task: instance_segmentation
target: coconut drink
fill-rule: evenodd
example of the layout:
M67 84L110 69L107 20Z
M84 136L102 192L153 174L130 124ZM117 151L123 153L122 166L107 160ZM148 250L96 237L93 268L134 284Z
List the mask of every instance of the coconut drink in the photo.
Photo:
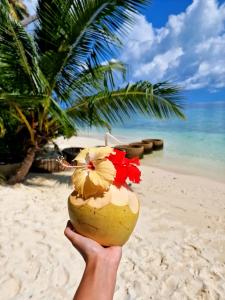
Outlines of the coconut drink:
M128 181L135 183L139 183L141 173L138 168L139 162L138 158L129 159L125 157L125 152L109 147L97 147L95 148L88 148L81 151L75 159L76 165L72 178L74 189L68 200L68 209L71 222L78 233L94 240L104 246L121 246L126 243L135 227L138 217L140 204L136 195L128 185Z

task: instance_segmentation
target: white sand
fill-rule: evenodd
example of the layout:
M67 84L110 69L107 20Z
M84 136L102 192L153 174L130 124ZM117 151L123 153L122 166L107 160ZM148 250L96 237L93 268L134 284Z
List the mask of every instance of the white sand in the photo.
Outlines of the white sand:
M225 299L225 184L199 177L184 175L143 166L143 184L134 187L142 203L141 214L135 231L123 250L123 257L120 265L115 296L115 300L145 300L149 299L160 300L166 299L188 300ZM42 300L60 300L71 299L81 277L84 265L80 256L71 246L64 236L63 231L68 218L67 211L67 197L73 188L69 185L71 172L48 175L31 175L24 184L19 184L13 187L0 187L0 300L25 300L29 299ZM68 143L61 140L59 144L88 145L99 144L99 141L85 138L78 138Z

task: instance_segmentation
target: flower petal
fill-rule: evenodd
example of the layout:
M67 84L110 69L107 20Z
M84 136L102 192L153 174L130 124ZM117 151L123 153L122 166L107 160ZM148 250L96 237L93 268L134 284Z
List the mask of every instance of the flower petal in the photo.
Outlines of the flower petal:
M94 172L93 171L87 172L89 171L82 169L80 169L75 171L72 177L72 179L76 192L77 190L78 195L85 199L87 199L90 197L94 197L98 195L101 195L104 191L104 189L100 186L97 187L90 179L90 172Z
M119 165L124 164L126 158L125 157L126 153L123 151L116 149L114 149L113 153L110 154L108 158L114 165L121 164Z
M108 181L113 182L114 179L116 175L116 170L112 162L106 159L102 160L100 160L96 162L94 164L96 172L102 177L104 177L104 179Z
M113 165L110 161L106 160L99 160L93 165L95 166L95 170L91 170L89 173L89 177L93 184L96 185L96 188L101 188L105 190L107 190L113 181L116 174L116 171Z
M108 147L95 147L83 149L75 158L74 160L75 160L82 164L87 163L90 161L101 159L103 159L110 155L114 150L113 148L106 146Z
M89 148L89 154L90 160L95 160L95 161L100 159L104 159L112 153L113 153L114 149L110 147L106 146L108 147L101 147Z
M90 180L96 187L101 186L103 185L104 188L104 182L103 184L102 181L101 176L99 176L99 174L94 170L93 170L89 172L89 178Z
M80 153L76 156L74 160L75 160L79 163L82 164L86 164L88 161L88 156L89 148L88 148L81 150Z
M118 187L122 186L126 181L128 174L128 170L127 166L119 165L117 165L116 168L116 176L114 180L114 184Z
M128 168L128 177L131 182L136 183L140 183L141 179L140 180L141 175L141 171L135 166L134 165L130 165Z
M102 195L104 193L104 189L100 186L96 187L90 179L90 172L89 175L86 179L84 186L83 192L83 196L86 200L87 199L91 197L96 197Z
M78 193L79 195L83 195L84 190L85 182L88 176L88 172L84 169L79 169L75 170L75 171L72 176L72 181L74 185L75 189Z

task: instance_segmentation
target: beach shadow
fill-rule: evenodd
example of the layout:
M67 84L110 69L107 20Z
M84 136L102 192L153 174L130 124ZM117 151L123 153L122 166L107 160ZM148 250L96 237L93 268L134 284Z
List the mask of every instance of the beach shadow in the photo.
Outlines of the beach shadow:
M33 173L33 172L29 174L23 184L27 186L47 186L57 184L67 184L68 186L72 185L71 180L71 178L72 172L68 172L52 173Z

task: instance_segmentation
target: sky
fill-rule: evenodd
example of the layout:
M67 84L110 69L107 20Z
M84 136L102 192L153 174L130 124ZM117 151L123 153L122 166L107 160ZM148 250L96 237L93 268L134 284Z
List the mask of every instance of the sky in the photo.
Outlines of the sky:
M133 29L124 41L125 45L119 58L129 65L129 76L131 81L143 80L148 80L152 82L156 82L168 80L181 85L185 89L185 94L189 99L206 100L225 100L225 0L153 0L147 9L142 10L137 18ZM34 7L31 3L37 0L25 0L25 3Z
M125 42L125 47L121 55L121 59L130 65L130 72L133 81L144 79L155 82L167 80L178 83L187 91L186 95L191 98L196 98L204 100L221 100L225 99L225 1L207 0L153 0L152 5L139 16L137 17L135 26Z

